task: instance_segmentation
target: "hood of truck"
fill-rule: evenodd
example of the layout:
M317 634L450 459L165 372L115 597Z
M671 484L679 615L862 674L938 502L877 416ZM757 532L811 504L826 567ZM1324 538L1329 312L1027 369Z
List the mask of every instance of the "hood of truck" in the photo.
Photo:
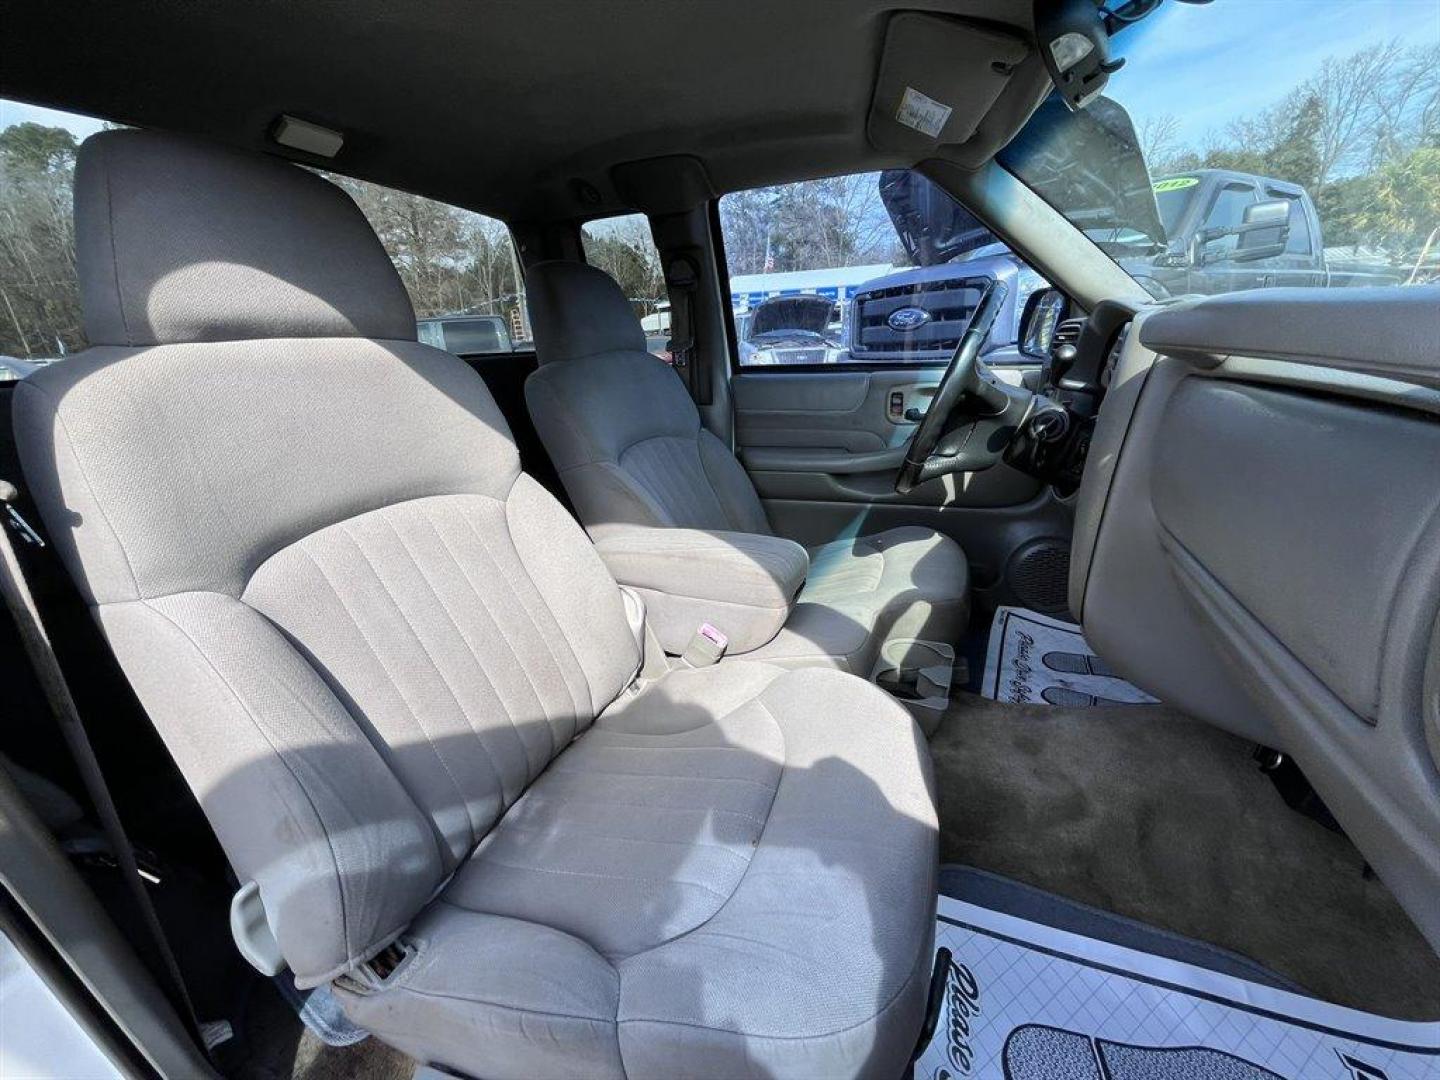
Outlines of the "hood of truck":
M1057 95L1050 95L1016 137L997 156L997 161L1080 228L1093 236L1095 230L1135 230L1162 246L1167 239L1159 214L1149 172L1142 155L1132 121L1123 106L1102 96L1080 112L1071 112Z
M772 335L788 331L806 335L826 335L836 302L823 297L804 295L771 298L764 301L754 309L746 336L753 342L762 335Z
M988 228L927 178L909 169L890 169L880 173L879 189L882 202L910 261L918 266L931 266L949 261L964 253L994 242L995 238Z

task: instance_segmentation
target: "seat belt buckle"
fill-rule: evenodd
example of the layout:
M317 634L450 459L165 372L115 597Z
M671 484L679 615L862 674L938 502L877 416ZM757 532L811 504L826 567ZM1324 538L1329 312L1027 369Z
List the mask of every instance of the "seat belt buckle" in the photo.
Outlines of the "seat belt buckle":
M688 367L689 363L690 345L678 347L674 344L673 339L669 343L669 351L671 355L671 367L678 369L684 369Z
M711 666L722 658L728 646L728 636L712 624L704 622L697 630L690 640L680 658L682 662L693 668L702 668Z

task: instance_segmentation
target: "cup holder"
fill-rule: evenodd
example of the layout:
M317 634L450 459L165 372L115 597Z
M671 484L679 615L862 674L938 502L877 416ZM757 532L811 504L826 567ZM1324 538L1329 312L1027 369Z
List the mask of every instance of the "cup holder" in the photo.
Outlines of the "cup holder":
M955 650L948 644L917 639L892 639L883 645L871 676L873 682L907 706L928 735L938 726L940 716L948 705L953 684L956 661Z

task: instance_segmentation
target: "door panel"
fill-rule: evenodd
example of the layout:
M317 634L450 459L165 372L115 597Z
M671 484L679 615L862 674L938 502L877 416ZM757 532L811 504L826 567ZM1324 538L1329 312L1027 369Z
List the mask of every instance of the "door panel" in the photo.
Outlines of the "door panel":
M1434 945L1440 941L1440 714L1440 354L1440 287L1390 290L1270 291L1211 300L1144 315L1129 340L1099 419L1081 498L1071 598L1093 647L1126 676L1188 711L1293 755L1340 823Z
M977 473L942 478L901 497L893 491L894 474L918 422L906 418L906 411L927 408L942 373L939 368L886 371L738 374L733 380L737 449L750 471L762 498L776 498L911 504L919 506L981 507L1006 506L1027 502L1039 494L1039 482L1004 466ZM772 453L783 447L813 452L806 457Z
M903 444L915 425L891 417L887 397L892 390L910 398L938 385L940 370L932 371L909 370L890 373L839 370L798 373L741 373L732 378L737 447L803 447L860 452L881 450Z
M924 525L950 534L966 549L976 590L1002 600L1014 599L998 585L1014 551L1041 538L1068 543L1072 510L1031 477L1002 465L985 471L937 478L901 496L893 486L907 443L918 425L905 412L928 407L943 370L909 368L892 370L740 373L732 381L738 455L746 466L776 531L808 545L908 524ZM1000 377L1019 382L1027 368L1014 366L996 368Z

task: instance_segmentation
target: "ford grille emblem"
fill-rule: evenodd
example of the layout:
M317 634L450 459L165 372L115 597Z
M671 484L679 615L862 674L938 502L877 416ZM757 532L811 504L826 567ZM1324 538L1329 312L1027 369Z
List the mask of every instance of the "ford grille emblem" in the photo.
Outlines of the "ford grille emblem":
M891 313L887 320L889 327L899 332L907 332L915 330L929 322L931 318L930 312L921 308L910 306L900 308Z

